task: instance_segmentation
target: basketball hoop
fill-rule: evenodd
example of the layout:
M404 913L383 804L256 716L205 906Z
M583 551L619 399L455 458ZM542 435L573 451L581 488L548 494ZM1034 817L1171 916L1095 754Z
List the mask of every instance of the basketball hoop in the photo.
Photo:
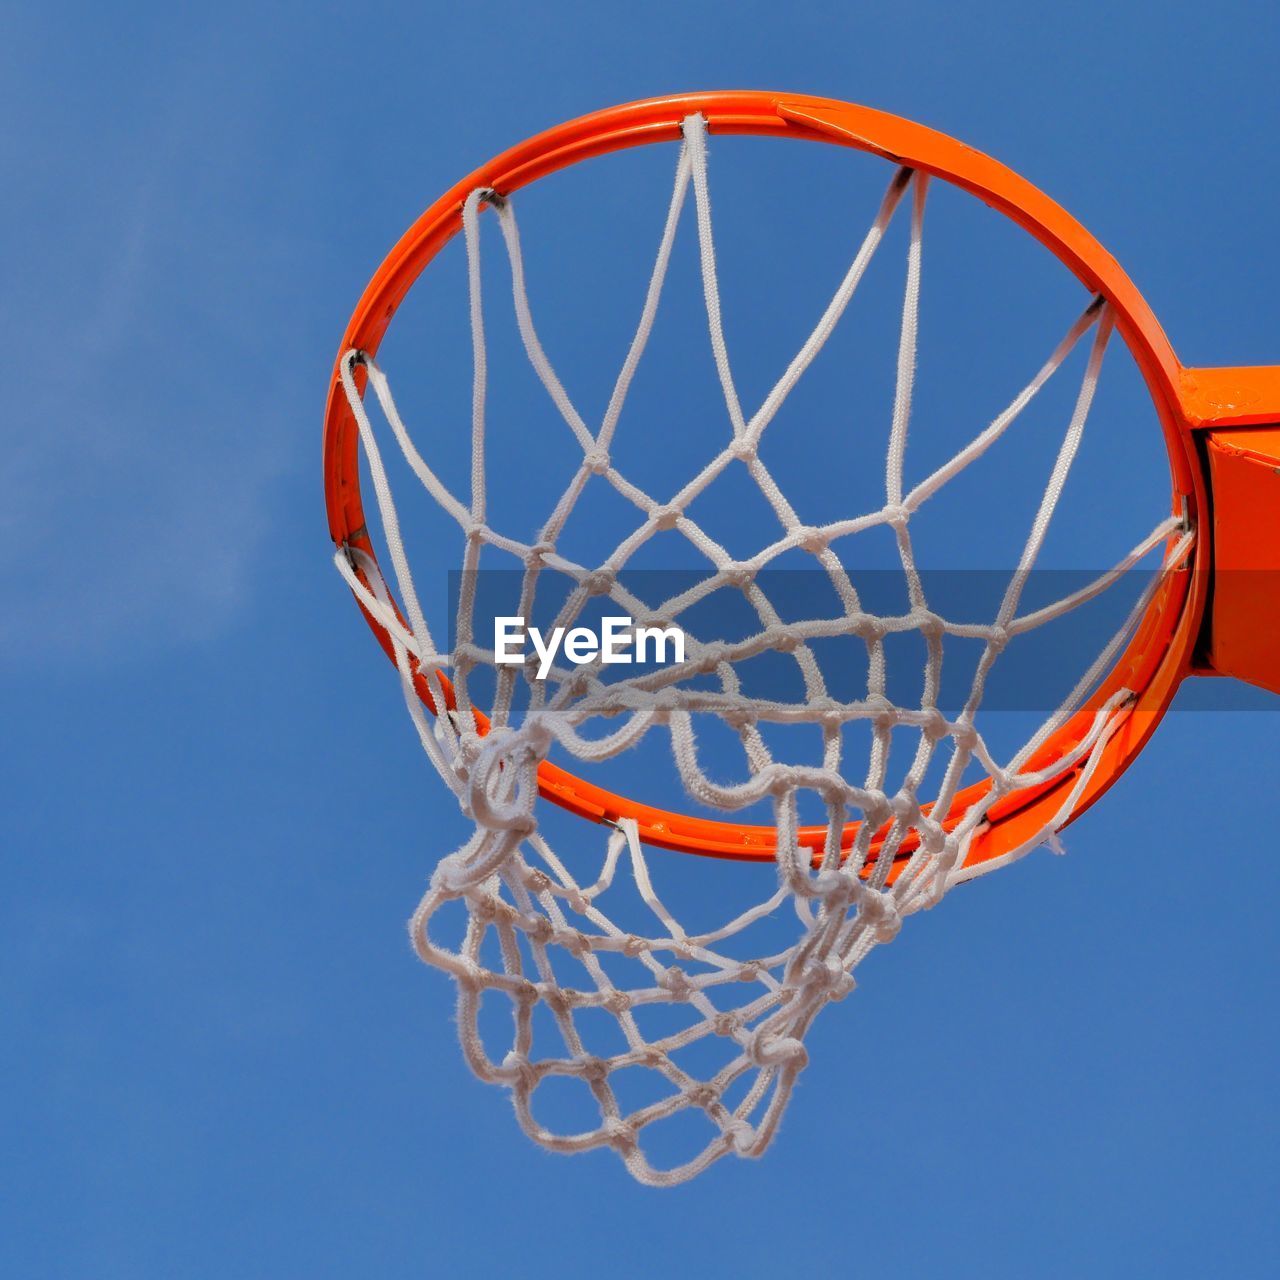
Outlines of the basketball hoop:
M727 1153L758 1155L769 1144L806 1057L804 1037L819 1009L852 989L854 969L909 916L954 888L1052 841L1117 779L1147 741L1185 675L1214 669L1280 691L1280 655L1256 639L1259 601L1217 573L1225 563L1280 569L1280 537L1257 508L1225 509L1220 495L1275 469L1280 449L1280 373L1273 369L1184 370L1139 292L1097 242L1063 210L1015 173L950 138L887 114L819 98L736 92L682 95L621 106L561 125L505 153L455 185L417 220L376 273L344 334L329 391L324 446L326 500L337 565L398 674L423 749L475 829L471 839L441 860L410 928L418 954L458 982L460 1036L467 1061L479 1077L511 1089L524 1131L554 1151L616 1148L634 1177L659 1186L684 1181ZM819 141L868 152L887 161L884 195L857 252L813 330L754 414L743 407L722 326L707 160L709 139L726 133ZM970 442L914 486L903 477L917 356L925 212L931 180L979 197L1045 246L1081 284L1079 311L1042 364ZM525 284L515 193L565 167L640 144L669 144L676 177L641 314L602 420L589 424L566 391L539 338ZM784 496L759 451L771 423L837 327L895 216L910 223L906 270L881 503L833 522L805 524L802 501ZM929 607L912 547L911 519L998 443L1076 351L1085 362L1038 507L993 618L961 623ZM1053 603L1031 609L1023 598L1088 421L1109 343L1119 340L1135 360L1160 420L1170 469L1171 506L1105 573ZM627 396L650 339L684 211L693 206L709 348L723 395L726 429L713 459L656 494L633 483L611 456ZM484 556L517 565L526 603L549 576L570 587L559 621L571 627L591 599L609 599L638 624L664 625L713 590L738 591L756 612L758 629L736 640L687 632L683 661L606 681L599 661L556 663L548 680L501 660L476 623L475 575ZM474 369L470 498L452 491L417 446L376 357L391 320L421 272L460 230L468 253ZM581 452L535 538L508 530L486 499L486 448L501 450L485 417L486 346L479 264L481 218L497 220L510 266L517 327L531 366ZM987 677L1007 645L1096 599L1154 556L1159 567L1060 705L1010 758L994 755L980 717ZM462 570L452 645L440 646L419 597L370 405L373 401L428 499L458 526L446 563ZM688 931L656 891L645 847L777 865L777 883L765 899L708 929ZM735 559L701 528L690 508L735 467L751 476L778 518L752 559ZM635 531L592 564L562 554L559 537L587 485L608 485L635 508ZM688 809L659 807L591 781L591 771L665 734ZM669 600L640 599L624 580L630 557L654 535L675 531L706 560L700 583ZM911 605L898 615L871 612L837 552L872 529L894 538ZM805 554L830 582L842 606L815 619L783 621L759 576L789 554ZM562 1133L535 1114L534 1095L551 1079L582 1081L598 1108L598 1124ZM927 652L923 693L911 706L890 699L883 674L886 636L918 634ZM814 646L832 636L865 645L870 672L864 697L833 698ZM557 854L542 832L540 799L604 828L595 859ZM650 1126L690 1113L707 1121L707 1136L692 1157L659 1169L646 1151ZM694 718L713 717L739 737L748 764L742 781L724 782L702 757ZM803 697L765 700L744 691L739 672L759 654L784 655L803 681ZM943 649L959 639L981 646L974 679L958 715L938 705ZM817 764L775 759L765 728L806 725L822 742ZM511 1049L495 1061L476 1026L484 995L510 1002ZM752 933L787 906L799 922L786 946L752 950ZM646 1104L628 1108L614 1083L633 1067L649 1071L662 1087ZM648 913L648 932L618 924L608 907L625 879ZM894 733L912 735L915 756L900 786L886 785L885 762ZM580 1026L584 1010L611 1017L621 1040L600 1051ZM855 723L869 730L870 760L849 760L842 734ZM369 532L361 487L362 458L375 496L382 552ZM465 915L462 941L447 946L432 933L447 912ZM639 1015L660 1006L684 1019L647 1033ZM734 816L760 802L772 805L773 824L746 824ZM688 1063L710 1043L724 1048L712 1070ZM919 793L926 771L941 761L935 794ZM802 822L802 801L822 806L824 822ZM475 692L482 672L494 690L484 707ZM546 758L552 750L577 762L573 773Z

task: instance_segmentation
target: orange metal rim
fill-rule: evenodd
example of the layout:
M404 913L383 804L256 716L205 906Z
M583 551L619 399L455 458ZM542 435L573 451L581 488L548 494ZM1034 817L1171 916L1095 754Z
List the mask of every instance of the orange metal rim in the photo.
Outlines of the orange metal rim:
M464 178L427 209L397 243L368 284L344 333L330 383L324 429L325 495L331 538L376 556L367 532L360 491L358 432L341 386L340 361L352 347L374 356L401 301L430 261L461 227L461 207L469 192L485 186L505 195L568 165L632 146L680 139L681 120L694 112L705 115L710 133L758 134L832 143L877 154L959 186L1010 218L1054 253L1090 292L1103 295L1115 311L1117 331L1135 357L1159 413L1170 463L1173 511L1186 511L1198 531L1192 566L1167 576L1117 666L1086 705L1043 746L1029 767L1043 766L1070 750L1087 733L1097 707L1121 687L1139 695L1129 714L1103 747L1101 757L1068 820L1076 818L1116 780L1144 745L1191 666L1208 586L1209 557L1206 484L1190 435L1197 422L1188 406L1188 381L1155 317L1132 281L1099 243L1055 202L1013 171L944 134L884 112L824 98L752 91L679 94L618 106L565 123L512 148ZM593 822L635 818L645 843L675 851L739 859L772 859L777 842L774 828L723 821L659 809L605 790L545 760L538 771L541 796ZM1033 837L1060 808L1078 777L1078 768L1042 787L1005 796L992 807L966 858L969 867L1001 857ZM958 794L943 825L953 825L989 785L981 783ZM804 828L800 839L819 854L825 838L825 827ZM392 646L382 627L366 612L366 619L389 656ZM427 707L436 711L421 674L417 689ZM842 844L851 845L858 823L848 824ZM913 846L908 840L898 854L908 857Z

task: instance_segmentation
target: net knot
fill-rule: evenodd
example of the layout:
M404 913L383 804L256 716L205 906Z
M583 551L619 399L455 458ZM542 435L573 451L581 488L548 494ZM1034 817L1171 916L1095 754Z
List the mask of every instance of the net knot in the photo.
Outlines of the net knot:
M752 1065L764 1068L775 1067L796 1070L802 1069L807 1064L807 1050L799 1039L782 1036L762 1028L749 1037L744 1047L744 1052Z
M734 459L748 463L755 461L758 455L758 443L754 438L746 436L739 436L729 447L729 453Z
M964 751L973 751L978 743L978 735L976 729L971 721L963 717L952 725L951 733L957 748Z
M803 643L803 635L794 628L785 626L775 629L772 647L783 653L791 653Z
M860 898L857 919L870 929L877 942L887 942L896 937L901 928L902 919L896 903L888 892L867 889Z
M451 859L447 857L439 862L431 875L429 882L429 888L432 893L446 899L460 897L465 887L458 883L458 878L453 874Z
M557 1015L564 1015L570 1012L575 1003L572 992L568 988L563 988L544 982L541 986L541 994L544 1003Z
M793 536L796 540L797 546L810 553L819 554L827 549L830 539L824 530L811 526L803 526L795 530Z
M654 696L652 702L656 718L661 722L669 717L670 713L680 708L682 704L682 699L679 691L674 688L665 688L658 691Z
M625 1152L633 1150L637 1142L637 1134L634 1126L615 1116L610 1116L605 1118L602 1126L602 1130L609 1144L618 1150Z
M807 989L824 995L827 1000L834 1002L842 999L855 989L856 984L852 974L847 972L836 954L830 954L823 960L809 960L802 971L800 981Z
M946 844L947 839L945 830L939 823L922 813L915 824L920 836L921 843L928 854L935 855L942 851Z
M611 568L605 567L587 574L582 580L581 585L591 596L599 596L608 594L614 587L616 580L616 571Z
M725 660L726 647L723 643L709 642L703 646L696 663L696 670L703 673L712 673Z
M486 652L474 644L464 642L456 645L453 651L454 672L466 672L485 662L487 656ZM438 720L434 723L439 724Z
M776 798L784 798L803 784L805 771L796 767L774 763L761 771L759 777L765 782L768 793Z
M610 454L602 448L593 448L585 453L583 461L584 468L590 473L596 475L604 475L610 468Z
M567 953L576 956L580 956L590 950L590 945L586 936L576 929L569 928L553 932L552 941ZM570 994L567 988L563 990L566 995Z
M900 531L905 529L910 517L910 511L906 506L900 503L887 503L882 510L882 515L885 522L894 529Z
M525 933L532 942L543 944L550 942L555 932L552 922L545 916L538 914L525 926Z
M655 507L650 514L650 518L653 522L657 530L666 532L675 529L682 515L681 509L673 504L664 504Z
M824 804L831 808L842 803L848 793L848 785L839 773L827 771L815 783L814 788Z
M508 1083L515 1085L523 1092L530 1092L538 1083L538 1074L526 1055L516 1050L511 1050L504 1057L502 1063L502 1073L509 1078Z
M833 909L840 909L846 906L858 896L861 886L856 876L841 867L833 870L823 870L815 877L814 886L826 904Z
M738 1015L731 1013L719 1013L711 1021L711 1029L715 1035L725 1038L733 1038L741 1029L741 1022Z
M756 574L756 569L752 566L738 562L730 562L721 568L720 573L726 585L740 589L747 587L753 580Z
M850 620L851 630L867 643L876 643L882 640L887 633L888 627L883 619L873 614L861 613L852 616Z
M493 922L498 916L502 905L497 897L489 893L483 893L469 897L469 904L473 918L483 923Z
M630 1011L633 1005L633 998L628 992L614 989L607 994L602 1001L602 1006L616 1017Z
M844 708L839 702L828 696L811 699L809 705L810 709L817 715L820 723L826 728L832 730L838 730L843 726L845 719Z
M514 739L513 753L521 748L533 757L539 759L547 754L553 743L552 714L545 711L531 710Z
M1008 644L1011 636L1007 626L997 623L990 627L987 634L987 645L997 654L1003 651Z
M720 1101L720 1093L714 1086L708 1083L695 1083L684 1090L684 1097L691 1105L699 1107L705 1110L714 1106Z
M687 999L695 989L694 985L687 974L677 966L673 965L664 970L656 979L658 985L678 999Z
M926 708L920 727L922 734L931 741L937 742L949 735L951 728L944 714L936 706Z
M920 812L919 805L917 798L904 788L887 800L891 812L896 819L905 824L914 824Z
M912 611L912 619L916 628L927 639L941 639L945 633L945 622L937 613L925 608L921 608Z
M743 1156L755 1154L754 1150L757 1139L755 1129L745 1120L734 1118L726 1126L724 1130L726 1144L738 1154Z
M888 798L883 791L871 790L866 793L862 807L865 820L872 830L878 829L886 824L894 816Z
M578 1073L583 1079L593 1083L600 1083L608 1076L610 1069L608 1062L599 1056L584 1054L574 1059Z
M881 694L871 694L864 703L869 718L873 721L875 728L879 730L890 730L899 723L900 709Z
M544 893L550 890L552 886L552 881L545 873L536 868L528 868L523 873L522 879L525 886L530 892L536 895Z

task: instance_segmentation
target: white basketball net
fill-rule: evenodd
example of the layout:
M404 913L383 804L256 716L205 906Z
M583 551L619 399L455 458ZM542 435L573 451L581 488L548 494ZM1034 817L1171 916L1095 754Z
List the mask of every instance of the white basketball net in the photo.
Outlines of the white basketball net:
M1155 574L1129 616L1061 705L1007 764L993 758L975 721L989 671L1010 638L1050 622L1101 593L1167 538L1166 569L1184 561L1194 535L1167 518L1111 570L1050 607L1020 614L1019 603L1080 443L1114 318L1100 299L1085 310L1031 381L981 433L923 482L904 489L903 462L912 402L926 176L906 169L896 172L871 228L815 329L755 414L746 416L739 399L722 330L707 180L705 121L686 119L673 193L641 317L602 421L592 429L575 408L539 343L527 298L515 214L509 200L479 189L463 205L474 357L470 501L450 493L411 441L381 370L359 351L344 360L343 379L371 474L404 622L373 560L345 547L335 560L349 587L391 636L404 693L423 748L476 827L472 838L440 862L410 927L420 957L455 978L462 1052L479 1078L510 1088L522 1129L539 1144L562 1153L612 1146L639 1181L664 1186L690 1179L726 1153L757 1156L769 1145L806 1057L804 1036L820 1008L854 988L853 971L874 946L895 936L905 915L935 903L966 875L965 854L993 802L1079 768L1059 809L1031 840L980 870L1010 861L1048 839L1067 820L1133 698L1123 690L1104 702L1077 747L1038 772L1025 767L1038 748L1069 719L1114 661L1159 582ZM603 761L664 730L684 789L701 805L732 812L769 799L777 829L777 888L766 900L710 931L688 934L656 894L634 820L619 821L591 861L582 846L562 861L539 833L536 770L553 745L584 763ZM829 338L908 191L911 229L883 507L820 527L807 526L761 460L756 448L784 400ZM1088 332L1093 342L1073 412L1015 571L991 624L956 623L930 611L913 556L910 518L935 493L993 446ZM522 615L530 617L539 576L560 573L577 583L555 624L570 626L591 597L607 594L639 624L669 622L714 590L735 586L759 614L760 631L741 642L701 642L686 632L686 662L626 679L601 680L598 665L556 669L544 683L515 667L496 667L489 733L478 732L467 674L495 660L474 635L475 573L487 548L523 566ZM682 208L693 184L706 315L730 427L722 452L683 485L655 498L628 481L609 458L616 427L653 324ZM519 331L536 374L581 447L582 458L533 544L495 529L485 503L486 353L481 300L479 218L482 203L494 209L509 257ZM353 376L360 363L405 458L432 499L457 522L466 539L454 650L439 652L420 606L377 440ZM734 466L746 468L776 514L781 533L748 560L736 561L687 514L694 499ZM912 607L900 617L868 614L831 544L879 525L894 530ZM636 530L597 565L578 564L557 553L558 538L586 485L608 483L638 510ZM658 531L681 533L711 566L700 586L657 604L637 599L617 578L633 553ZM839 594L836 616L785 625L755 578L776 557L798 548L810 552ZM836 635L861 637L870 661L867 695L851 703L831 698L809 640ZM556 1132L534 1116L535 1093L554 1076L584 1081L598 1106L599 1124L579 1132ZM896 706L886 696L884 638L908 630L924 635L929 653L919 706ZM720 715L741 737L747 778L724 786L704 773L691 721L694 713ZM772 702L743 693L734 663L769 650L790 654L803 679L804 699ZM647 1156L650 1125L685 1111L706 1119L705 1146L675 1167L656 1169ZM946 636L985 642L967 702L953 720L937 704ZM920 781L943 745L949 753L932 813L946 815L972 760L990 777L991 789L948 830L921 807ZM808 723L822 735L820 767L774 760L759 727L773 723ZM476 1019L484 995L506 998L513 1014L510 1051L496 1060L484 1048ZM828 817L823 857L798 843L798 795L804 790L820 796ZM612 1081L629 1068L647 1068L663 1086L659 1100L627 1111ZM781 951L752 950L752 929L789 905L797 918L793 940ZM914 759L898 789L885 792L890 737L899 727L915 731ZM842 758L842 727L859 720L870 724L872 749L859 781ZM459 711L432 720L413 689L419 663L438 707L446 705L436 669L450 673ZM623 928L608 913L620 891L642 900L652 924L646 933ZM456 951L432 939L433 920L446 907L467 912L465 936ZM623 1039L601 1052L580 1025L585 1009L611 1014ZM686 1064L691 1046L722 1048L713 1073ZM578 734L584 721L617 716L621 726L601 739ZM663 1034L641 1032L647 1006L667 1009ZM529 706L520 724L512 721L516 680L527 682ZM841 856L841 832L855 818L864 818L851 849ZM691 686L690 677L714 672L719 690Z

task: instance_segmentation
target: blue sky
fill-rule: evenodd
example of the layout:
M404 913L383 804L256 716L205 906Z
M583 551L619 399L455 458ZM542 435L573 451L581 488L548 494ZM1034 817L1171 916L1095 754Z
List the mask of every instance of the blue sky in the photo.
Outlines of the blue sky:
M0 940L0 1260L18 1277L459 1275L774 1273L813 1265L875 1275L1271 1274L1278 1240L1273 837L1276 712L1175 711L1119 788L1068 833L1066 858L1042 854L953 896L881 954L856 995L814 1028L809 1069L776 1145L761 1163L723 1162L697 1184L665 1196L633 1185L609 1154L560 1161L526 1144L501 1097L470 1078L455 1049L449 984L413 960L402 928L439 852L459 831L406 731L397 688L332 570L320 495L319 424L329 366L345 319L376 262L425 202L480 160L534 130L610 102L700 86L786 87L869 103L944 129L1003 159L1064 202L1127 266L1188 363L1280 361L1276 57L1280 20L1267 4L793 4L382 6L19 6L3 51L6 278L0 296L10 347L0 675L7 735Z

